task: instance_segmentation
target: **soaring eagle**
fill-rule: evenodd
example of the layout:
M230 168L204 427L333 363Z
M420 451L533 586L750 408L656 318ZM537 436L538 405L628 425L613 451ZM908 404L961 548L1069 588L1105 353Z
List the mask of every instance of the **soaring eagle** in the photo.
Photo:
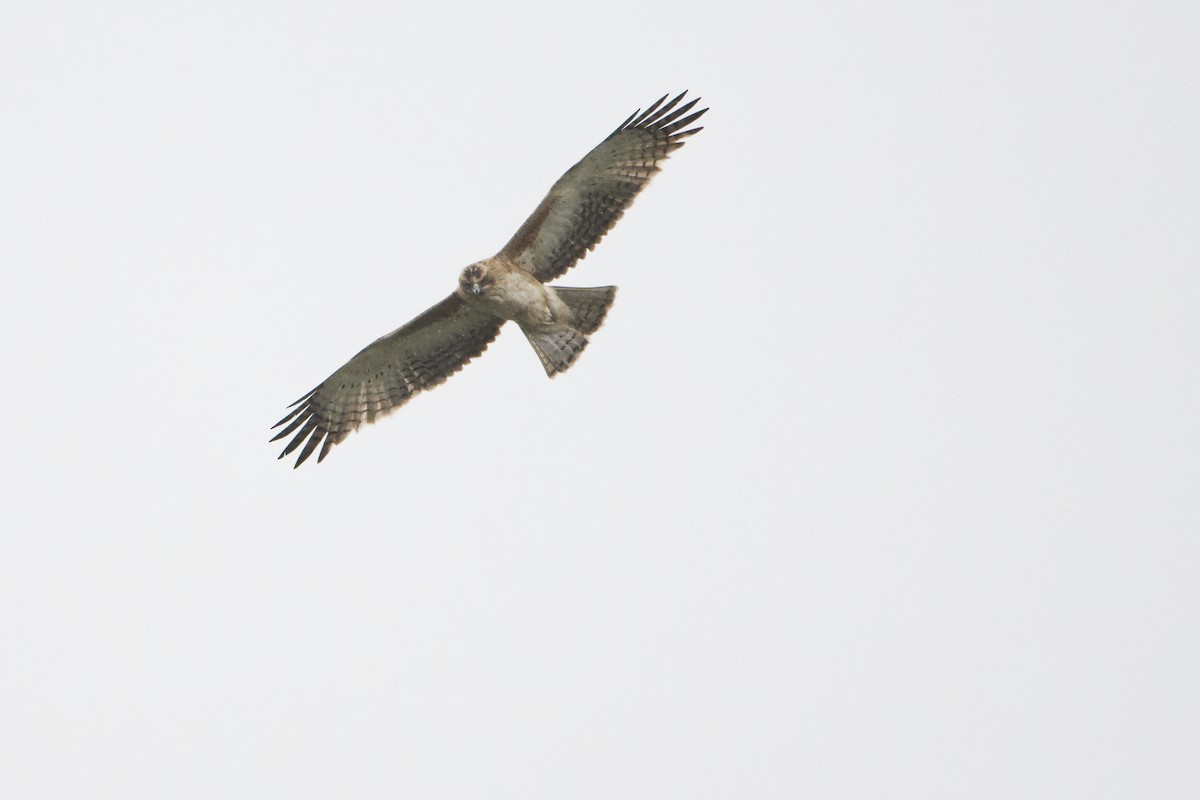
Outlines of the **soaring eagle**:
M581 260L610 230L672 152L702 127L688 127L708 110L692 111L699 98L680 104L686 92L668 101L665 95L643 112L639 109L555 183L549 193L499 253L462 269L455 292L405 325L373 342L289 408L294 409L273 427L285 426L270 441L293 435L280 459L302 446L295 467L303 463L320 444L319 463L332 448L360 426L397 409L418 392L439 385L487 348L507 320L515 321L532 344L549 378L570 368L603 321L615 297L616 287L576 288L546 286Z

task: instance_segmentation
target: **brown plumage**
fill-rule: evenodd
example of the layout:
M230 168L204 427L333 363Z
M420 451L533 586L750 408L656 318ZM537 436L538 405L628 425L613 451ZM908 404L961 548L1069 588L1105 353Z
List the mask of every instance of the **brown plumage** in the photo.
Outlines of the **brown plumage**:
M687 128L708 109L689 113L699 99L679 105L686 92L667 102L666 95L644 111L635 112L599 145L563 175L500 253L463 269L455 292L404 326L372 343L292 406L293 410L273 427L285 426L271 441L292 435L280 458L300 448L297 467L320 446L318 461L355 429L397 409L417 392L438 385L487 348L507 320L516 321L528 338L550 378L572 366L603 321L615 297L616 287L558 288L543 285L565 273L590 251L611 229L668 156L701 128Z

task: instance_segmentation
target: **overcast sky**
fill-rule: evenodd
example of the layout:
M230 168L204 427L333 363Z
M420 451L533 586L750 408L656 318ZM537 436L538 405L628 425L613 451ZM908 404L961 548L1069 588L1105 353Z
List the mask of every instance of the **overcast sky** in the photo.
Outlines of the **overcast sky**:
M6 426L0 547L0 794L7 798L1192 798L1200 796L1200 12L1194 2L609 3L92 3L8 2L0 13L0 322ZM676 154L614 231L561 284L622 288L607 322L573 370L551 382L516 328L449 382L296 471L266 439L286 407L365 345L446 296L463 266L500 249L556 178L638 107L683 88L703 97L705 129Z

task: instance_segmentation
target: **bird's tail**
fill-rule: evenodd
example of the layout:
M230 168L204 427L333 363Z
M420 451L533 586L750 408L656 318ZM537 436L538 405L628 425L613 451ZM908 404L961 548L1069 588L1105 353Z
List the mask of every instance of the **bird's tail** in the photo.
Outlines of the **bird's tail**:
M548 331L531 330L521 327L536 352L548 376L552 378L568 369L575 361L588 344L587 336L579 330L566 327Z
M570 309L574 318L574 326L585 334L594 333L602 324L615 298L617 286L589 288L549 287Z
M552 330L537 330L522 328L538 356L548 376L552 378L570 368L589 343L587 335L595 332L601 325L615 298L616 286L589 288L549 287L562 300L571 312L571 320Z

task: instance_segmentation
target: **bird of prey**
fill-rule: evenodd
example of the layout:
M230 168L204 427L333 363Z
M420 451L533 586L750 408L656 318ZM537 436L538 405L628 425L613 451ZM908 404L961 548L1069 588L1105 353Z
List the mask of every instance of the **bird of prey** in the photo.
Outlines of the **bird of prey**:
M551 287L544 284L560 277L595 247L618 220L672 152L702 128L690 127L707 109L691 112L699 98L680 104L686 92L668 101L666 95L643 111L637 111L561 177L500 253L463 268L455 292L405 325L373 342L289 408L294 409L273 427L285 426L271 441L294 435L278 458L283 458L303 445L294 467L298 467L321 445L318 463L352 431L397 409L418 392L439 385L487 348L507 320L515 321L532 344L549 378L570 368L603 321L613 301L617 287L579 288Z

